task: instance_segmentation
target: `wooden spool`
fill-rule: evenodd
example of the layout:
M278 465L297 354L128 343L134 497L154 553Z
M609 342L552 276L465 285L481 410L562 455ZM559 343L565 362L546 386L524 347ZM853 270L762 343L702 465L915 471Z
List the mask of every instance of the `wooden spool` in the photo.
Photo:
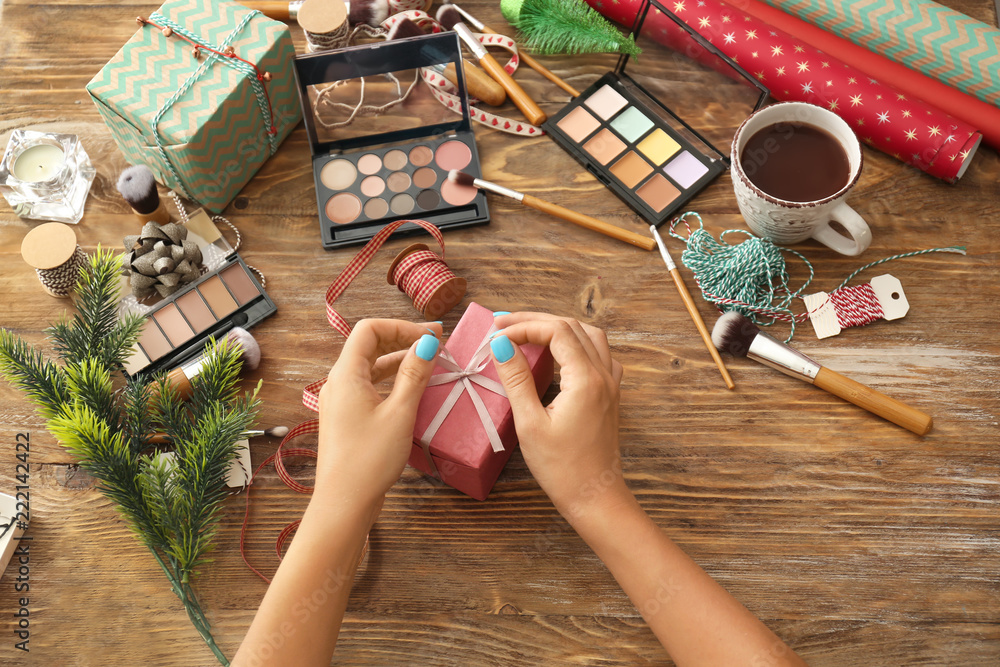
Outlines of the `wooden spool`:
M318 35L333 33L346 23L348 18L347 7L342 0L305 0L299 8L296 20L303 30Z
M467 282L465 278L456 276L440 285L431 296L422 314L426 321L437 321L461 302L467 291ZM387 284L396 285L393 279L393 273L397 265L407 256L413 252L420 250L429 250L428 245L418 243L409 246L399 253L393 260L387 272Z
M35 268L44 289L52 296L64 297L70 294L76 282L79 268L85 256L79 248L74 230L68 225L56 222L50 222L39 226L29 231L22 241L21 254L26 263Z

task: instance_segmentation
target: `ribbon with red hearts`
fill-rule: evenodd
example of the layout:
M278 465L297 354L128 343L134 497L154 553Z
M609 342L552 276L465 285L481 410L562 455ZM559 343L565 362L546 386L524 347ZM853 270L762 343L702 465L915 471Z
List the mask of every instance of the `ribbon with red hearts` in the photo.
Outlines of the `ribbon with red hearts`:
M469 97L469 112L472 120L485 126L519 136L533 137L545 134L544 130L523 120L519 121L486 111L475 105L479 101ZM433 70L423 68L420 75L434 97L443 105L456 113L461 114L461 102L456 86ZM483 45L500 47L512 54L503 68L512 76L520 63L516 41L504 35L472 33ZM402 18L408 18L421 27L430 26L435 33L444 31L443 27L433 18L422 10L409 10L388 17L380 26L387 31Z

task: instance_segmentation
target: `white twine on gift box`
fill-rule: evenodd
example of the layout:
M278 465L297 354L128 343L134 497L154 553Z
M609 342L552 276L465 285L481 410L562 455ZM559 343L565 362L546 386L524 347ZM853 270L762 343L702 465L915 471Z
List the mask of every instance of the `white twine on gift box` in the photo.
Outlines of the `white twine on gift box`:
M464 368L459 365L447 348L442 349L437 358L437 366L446 369L446 372L434 374L427 385L434 386L455 383L436 414L419 439L420 444L435 476L440 476L430 454L430 444L440 428L446 420L462 395L467 392L471 399L489 440L494 453L503 452L504 446L484 400L474 385L479 386L502 397L507 397L504 388L500 382L484 376L482 372L491 363L490 337L496 330L496 326L491 326L484 338Z

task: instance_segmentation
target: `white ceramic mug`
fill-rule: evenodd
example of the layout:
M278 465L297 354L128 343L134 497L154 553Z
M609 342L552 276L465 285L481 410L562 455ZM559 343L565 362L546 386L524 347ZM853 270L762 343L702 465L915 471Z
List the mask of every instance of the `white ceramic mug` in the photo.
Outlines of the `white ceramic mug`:
M734 188L739 208L750 229L760 236L780 245L792 244L812 238L840 253L851 256L859 255L870 246L872 232L864 219L845 202L846 196L859 179L863 160L859 142L848 124L834 113L814 105L798 102L788 102L773 105L758 111L747 118L737 132L732 143L731 156ZM768 126L785 122L796 122L814 126L826 131L838 141L847 154L850 170L847 184L833 195L820 200L808 202L792 202L769 195L752 183L746 174L740 156L747 141L758 131ZM837 223L849 234L849 239L830 224Z

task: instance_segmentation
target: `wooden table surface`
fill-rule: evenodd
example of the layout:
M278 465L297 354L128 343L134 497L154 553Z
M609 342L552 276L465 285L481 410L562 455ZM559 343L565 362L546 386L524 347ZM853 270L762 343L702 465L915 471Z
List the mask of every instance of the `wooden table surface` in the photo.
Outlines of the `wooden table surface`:
M842 257L811 241L798 247L816 267L815 289L832 290L855 268L886 256L937 246L964 245L968 255L938 254L897 261L884 268L901 280L910 304L909 315L818 341L808 325L801 326L793 344L825 365L931 413L936 426L920 438L819 390L745 359L726 359L738 389L726 391L658 256L491 197L492 224L446 234L449 265L470 282L467 298L497 310L541 310L571 316L605 329L625 372L621 401L622 454L628 483L657 523L715 578L814 665L996 665L1000 660L1000 554L998 465L1000 370L996 304L1000 301L1000 158L984 146L959 184L952 187L866 147L864 171L851 202L873 228L872 247L859 258ZM549 503L516 451L487 502L477 502L408 468L391 491L371 536L371 554L355 582L337 653L338 665L668 665L668 657L612 577ZM31 433L30 594L15 592L12 567L0 579L0 665L212 665L214 658L195 632L157 565L95 485L53 438L23 396L4 383L0 387L0 491L13 492L15 434ZM134 15L152 12L151 4L5 0L0 17L0 142L18 127L78 134L98 171L77 235L83 247L115 246L139 227L113 185L126 164L83 87L135 30ZM326 323L321 299L328 284L357 251L321 249L306 133L300 125L225 212L244 234L243 258L263 271L279 313L254 329L264 361L245 384L263 379L261 425L293 425L311 416L299 402L303 384L325 375L344 342ZM646 225L547 138L524 139L476 127L484 177L567 205L642 233ZM196 583L223 652L233 656L267 587L241 563L238 545L244 495L226 501L214 558ZM21 239L37 222L20 219L0 203L0 324L45 347L42 332L69 304L47 295L19 254ZM249 557L265 572L275 570L274 539L281 528L298 517L308 500L282 486L270 469L254 487ZM419 318L407 299L383 280L388 261L411 241L393 239L338 303L351 322L364 317ZM728 173L691 202L713 234L743 226ZM567 95L525 67L517 76L550 114L562 106ZM30 598L30 654L15 650L14 613L22 596ZM993 5L987 0L948 0L948 5L995 25ZM581 90L590 83L571 58L546 60ZM494 27L509 31L495 4L476 0L467 7ZM276 450L276 439L256 439L252 449L255 465ZM681 268L710 327L717 315ZM444 318L447 332L457 323L461 307ZM668 241L676 257L684 246Z

